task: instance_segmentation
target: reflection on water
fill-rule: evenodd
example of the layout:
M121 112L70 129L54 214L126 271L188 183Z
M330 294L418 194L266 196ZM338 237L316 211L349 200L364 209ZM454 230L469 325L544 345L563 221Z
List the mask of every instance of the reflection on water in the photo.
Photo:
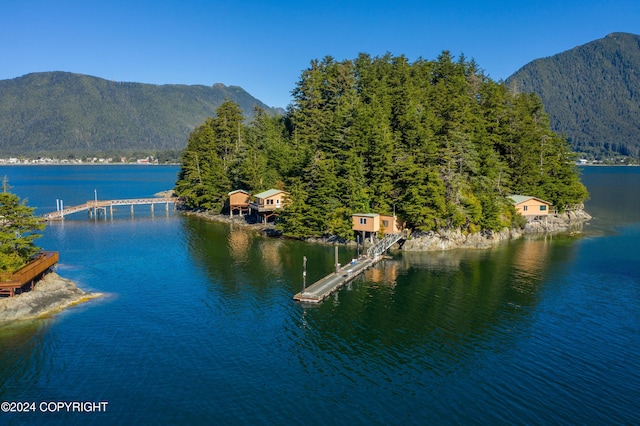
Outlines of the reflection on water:
M545 267L548 261L548 252L552 243L552 239L547 237L538 239L527 239L519 244L513 244L518 248L514 250L513 261L513 274L518 280L514 280L515 288L521 292L530 293L534 290L534 283L543 279Z
M350 342L361 333L366 345L368 339L381 340L402 350L429 340L448 347L451 339L459 340L464 335L475 343L482 335L489 335L514 326L514 321L526 320L538 301L537 292L539 284L544 281L549 263L562 263L571 257L572 245L560 245L552 256L552 239L523 239L488 250L464 250L429 253L403 253L382 261L317 307L292 306L305 312L303 330L312 325L316 338L308 344L319 345L318 351L330 340L334 346L336 336ZM279 297L288 301L299 288L303 253L308 256L310 268L316 272L310 283L331 271L333 266L333 249L329 246L312 246L297 242L263 237L245 230L186 217L184 225L190 253L210 279L210 290L217 294L222 291L226 303L235 303L243 299L267 305L283 302L268 298ZM341 262L348 262L353 253L341 248Z
M310 309L305 315L304 324L311 324L317 335L313 342L321 351L327 341L336 342L331 336L338 336L350 345L341 349L349 352L353 350L354 339L360 338L365 346L372 340L384 342L397 350L405 350L420 345L447 347L465 341L482 346L483 336L495 337L505 333L520 321L530 321L529 314L536 308L538 287L545 279L545 270L550 262L561 263L571 257L571 245L552 254L552 242L543 240L518 241L492 250L474 251L465 250L433 253L403 253L395 258L383 261L367 271L362 279L356 279L352 285L341 290L321 306Z
M240 227L210 222L187 216L183 223L189 251L200 266L211 278L215 286L235 292L239 287L256 289L292 284L284 289L293 295L302 285L302 262L305 255L308 259L308 283L320 278L333 270L333 250L331 246L311 245L296 241L270 238ZM339 262L346 262L353 257L355 249L340 248Z
M283 272L282 265L282 258L283 244L281 240L271 241L265 239L259 242L259 251L264 267L276 276L281 276Z
M400 272L401 264L399 261L391 259L385 259L371 268L364 271L364 280L368 282L394 287L398 276Z
M251 240L249 232L241 229L234 229L232 224L228 237L228 243L231 257L233 258L234 264L239 265L246 264L248 257L248 253Z

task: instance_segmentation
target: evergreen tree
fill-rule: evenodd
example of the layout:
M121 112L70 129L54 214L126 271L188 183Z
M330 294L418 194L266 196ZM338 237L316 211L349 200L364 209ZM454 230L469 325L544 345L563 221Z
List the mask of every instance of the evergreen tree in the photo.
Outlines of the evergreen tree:
M397 209L400 214L411 228L421 231L430 231L445 227L446 210L445 187L434 167L425 167L416 162L413 156L408 156L399 162L399 185L402 191Z
M216 110L216 118L213 119L213 128L215 135L215 148L225 173L230 181L237 186L239 182L239 169L238 164L240 152L244 148L243 143L243 137L244 127L242 123L243 119L242 111L236 103L226 99Z
M240 181L237 187L257 192L276 187L280 188L284 187L284 176L296 174L299 167L299 160L287 140L287 133L283 117L269 115L257 107L254 113L254 119L246 131L245 146L238 164Z
M305 189L306 184L299 178L295 178L290 181L288 188L288 199L277 223L276 227L282 231L285 236L297 238L306 238L320 235L317 230L321 228L321 225L315 223L316 216L308 214L312 209L306 202L308 195Z
M329 158L324 152L320 151L316 155L307 170L305 178L308 189L307 203L310 209L310 215L314 218L313 222L315 226L313 229L317 235L328 235L332 232L331 225L332 216L336 210L342 206L339 194L339 182L337 166L333 158Z
M327 57L320 61L316 60L312 61L309 68L303 71L300 79L292 93L294 107L288 111L293 124L294 137L299 144L308 148L313 152L322 148L324 134L328 134L333 112L325 90L326 82L326 67L334 62L333 58Z
M220 149L217 143L215 131L215 123L213 119L209 119L191 133L187 147L183 153L182 164L175 190L178 196L182 198L187 208L211 210L218 212L222 209L232 186L226 172L224 162L219 155Z
M35 244L34 240L42 235L37 232L43 230L45 226L44 223L33 215L33 208L27 206L26 200L20 201L19 197L9 192L6 179L3 182L3 190L0 194L0 272L11 272L25 265L33 255L41 250Z

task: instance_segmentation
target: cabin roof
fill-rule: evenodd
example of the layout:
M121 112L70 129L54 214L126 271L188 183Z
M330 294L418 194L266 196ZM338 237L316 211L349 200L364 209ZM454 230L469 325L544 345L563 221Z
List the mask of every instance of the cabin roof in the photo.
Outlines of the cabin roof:
M366 217L376 217L380 215L377 213L355 213L351 216Z
M532 196L518 195L513 195L506 197L509 199L516 205L517 205L530 200L533 199L546 204L551 205L551 203L547 201L541 199L537 197Z
M283 190L275 189L272 189L265 191L255 195L256 198L261 198L261 199L270 197L284 192Z
M235 190L228 193L229 196L234 194L237 193L243 193L249 195L251 194L247 191L240 189L239 190Z

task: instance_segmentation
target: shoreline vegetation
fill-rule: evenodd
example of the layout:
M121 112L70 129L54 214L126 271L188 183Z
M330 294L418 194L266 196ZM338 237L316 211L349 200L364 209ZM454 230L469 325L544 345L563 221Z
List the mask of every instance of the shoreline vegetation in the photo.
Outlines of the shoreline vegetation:
M69 308L96 298L102 297L103 293L89 292L81 289L71 280L61 277L56 272L51 272L37 282L33 290L15 296L0 299L0 326L5 323L23 320L37 319L47 317Z
M520 238L527 235L532 237L565 233L581 233L582 226L592 219L591 215L582 209L547 216L545 219L528 222L524 228L510 228L506 227L499 231L493 231L485 230L473 233L463 232L463 229L431 231L412 234L402 246L401 251L414 252L444 251L458 249L487 249L506 241ZM209 211L184 211L185 215L196 217L213 222L224 223L271 237L288 238L278 231L273 224L253 223L247 222L243 216L230 216ZM343 240L336 236L332 236L324 238L306 238L301 240L310 243L355 245L355 241Z

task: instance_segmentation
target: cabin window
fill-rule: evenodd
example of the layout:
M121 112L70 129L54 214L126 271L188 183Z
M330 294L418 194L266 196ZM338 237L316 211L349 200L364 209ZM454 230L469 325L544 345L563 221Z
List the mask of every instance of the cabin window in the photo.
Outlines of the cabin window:
M277 199L276 202L277 205L281 204L280 203L280 199Z
M540 207L540 211L545 211L547 210L547 206L545 205L541 205Z
M526 205L524 206L523 207L523 211L527 211L528 210L528 206Z
M383 220L382 222L384 227L387 229L388 229L389 225L389 224L388 220Z
M367 219L362 217L359 220L361 225L365 225L367 223Z
M275 200L272 199L267 199L266 202L267 205L273 205L273 201Z

